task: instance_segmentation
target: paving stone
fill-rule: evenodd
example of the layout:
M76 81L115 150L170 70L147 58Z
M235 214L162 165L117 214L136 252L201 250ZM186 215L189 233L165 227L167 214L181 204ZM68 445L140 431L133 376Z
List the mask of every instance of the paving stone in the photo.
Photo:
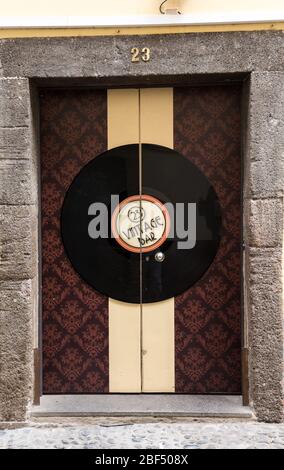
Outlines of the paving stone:
M137 423L121 425L110 425L104 428L104 432L99 424L92 425L64 426L59 424L55 427L48 425L33 425L15 429L0 430L0 448L36 448L59 449L66 448L107 449L166 449L172 448L183 449L216 448L240 449L253 448L258 449L271 448L284 449L284 424L272 424L249 422L213 422L209 424L201 422L171 423L158 422L154 423Z

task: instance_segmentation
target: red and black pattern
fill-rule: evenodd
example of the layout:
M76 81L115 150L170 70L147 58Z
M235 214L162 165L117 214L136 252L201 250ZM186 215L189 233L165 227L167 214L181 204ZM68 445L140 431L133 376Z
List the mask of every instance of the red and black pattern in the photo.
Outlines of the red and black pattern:
M65 254L61 239L60 228L60 213L66 191L74 178L84 165L107 148L107 110L106 91L96 90L45 90L40 93L40 128L42 204L42 296L43 314L43 394L72 393L99 393L108 392L108 299L91 288L77 275Z
M216 191L222 208L222 238L217 256L204 277L191 288L175 299L175 355L176 393L241 393L241 387L241 220L241 108L241 85L217 86L186 88L176 88L174 92L174 148L188 158L202 170Z

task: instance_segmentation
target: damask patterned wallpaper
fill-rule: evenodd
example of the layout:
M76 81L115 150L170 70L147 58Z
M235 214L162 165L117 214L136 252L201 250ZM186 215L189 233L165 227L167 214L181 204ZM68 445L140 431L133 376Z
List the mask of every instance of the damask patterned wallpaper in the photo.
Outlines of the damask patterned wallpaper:
M43 313L43 393L97 393L108 392L108 299L91 288L76 274L66 255L61 241L60 226L60 215L65 193L73 179L84 165L107 148L106 113L106 91L75 91L45 90L40 93L41 119L41 163L42 197L42 291Z
M218 253L210 268L200 281L187 291L175 298L175 339L176 355L175 360L176 382L176 392L189 393L241 393L241 387L241 127L241 85L232 86L213 86L186 88L176 88L174 92L174 148L188 158L202 170L216 191L222 210L222 237Z

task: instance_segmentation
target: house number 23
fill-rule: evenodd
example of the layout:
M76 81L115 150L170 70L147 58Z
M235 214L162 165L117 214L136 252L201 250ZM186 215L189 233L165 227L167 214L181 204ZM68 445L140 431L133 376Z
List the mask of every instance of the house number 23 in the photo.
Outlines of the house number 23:
M146 47L145 47L140 50L139 48L135 47L134 46L131 50L131 62L139 62L140 60L140 59L145 62L147 62L149 61L151 56L151 52L150 48Z

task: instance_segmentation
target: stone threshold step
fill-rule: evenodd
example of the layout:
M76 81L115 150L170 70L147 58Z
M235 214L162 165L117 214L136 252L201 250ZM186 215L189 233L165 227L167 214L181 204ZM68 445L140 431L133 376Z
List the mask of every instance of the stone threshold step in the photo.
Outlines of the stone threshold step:
M32 406L31 410L31 415L36 417L59 416L65 417L72 416L177 416L198 417L208 417L251 418L253 415L250 407L242 406L242 396L214 395L199 395L141 394L107 394L103 395L45 395L41 397L39 406Z

